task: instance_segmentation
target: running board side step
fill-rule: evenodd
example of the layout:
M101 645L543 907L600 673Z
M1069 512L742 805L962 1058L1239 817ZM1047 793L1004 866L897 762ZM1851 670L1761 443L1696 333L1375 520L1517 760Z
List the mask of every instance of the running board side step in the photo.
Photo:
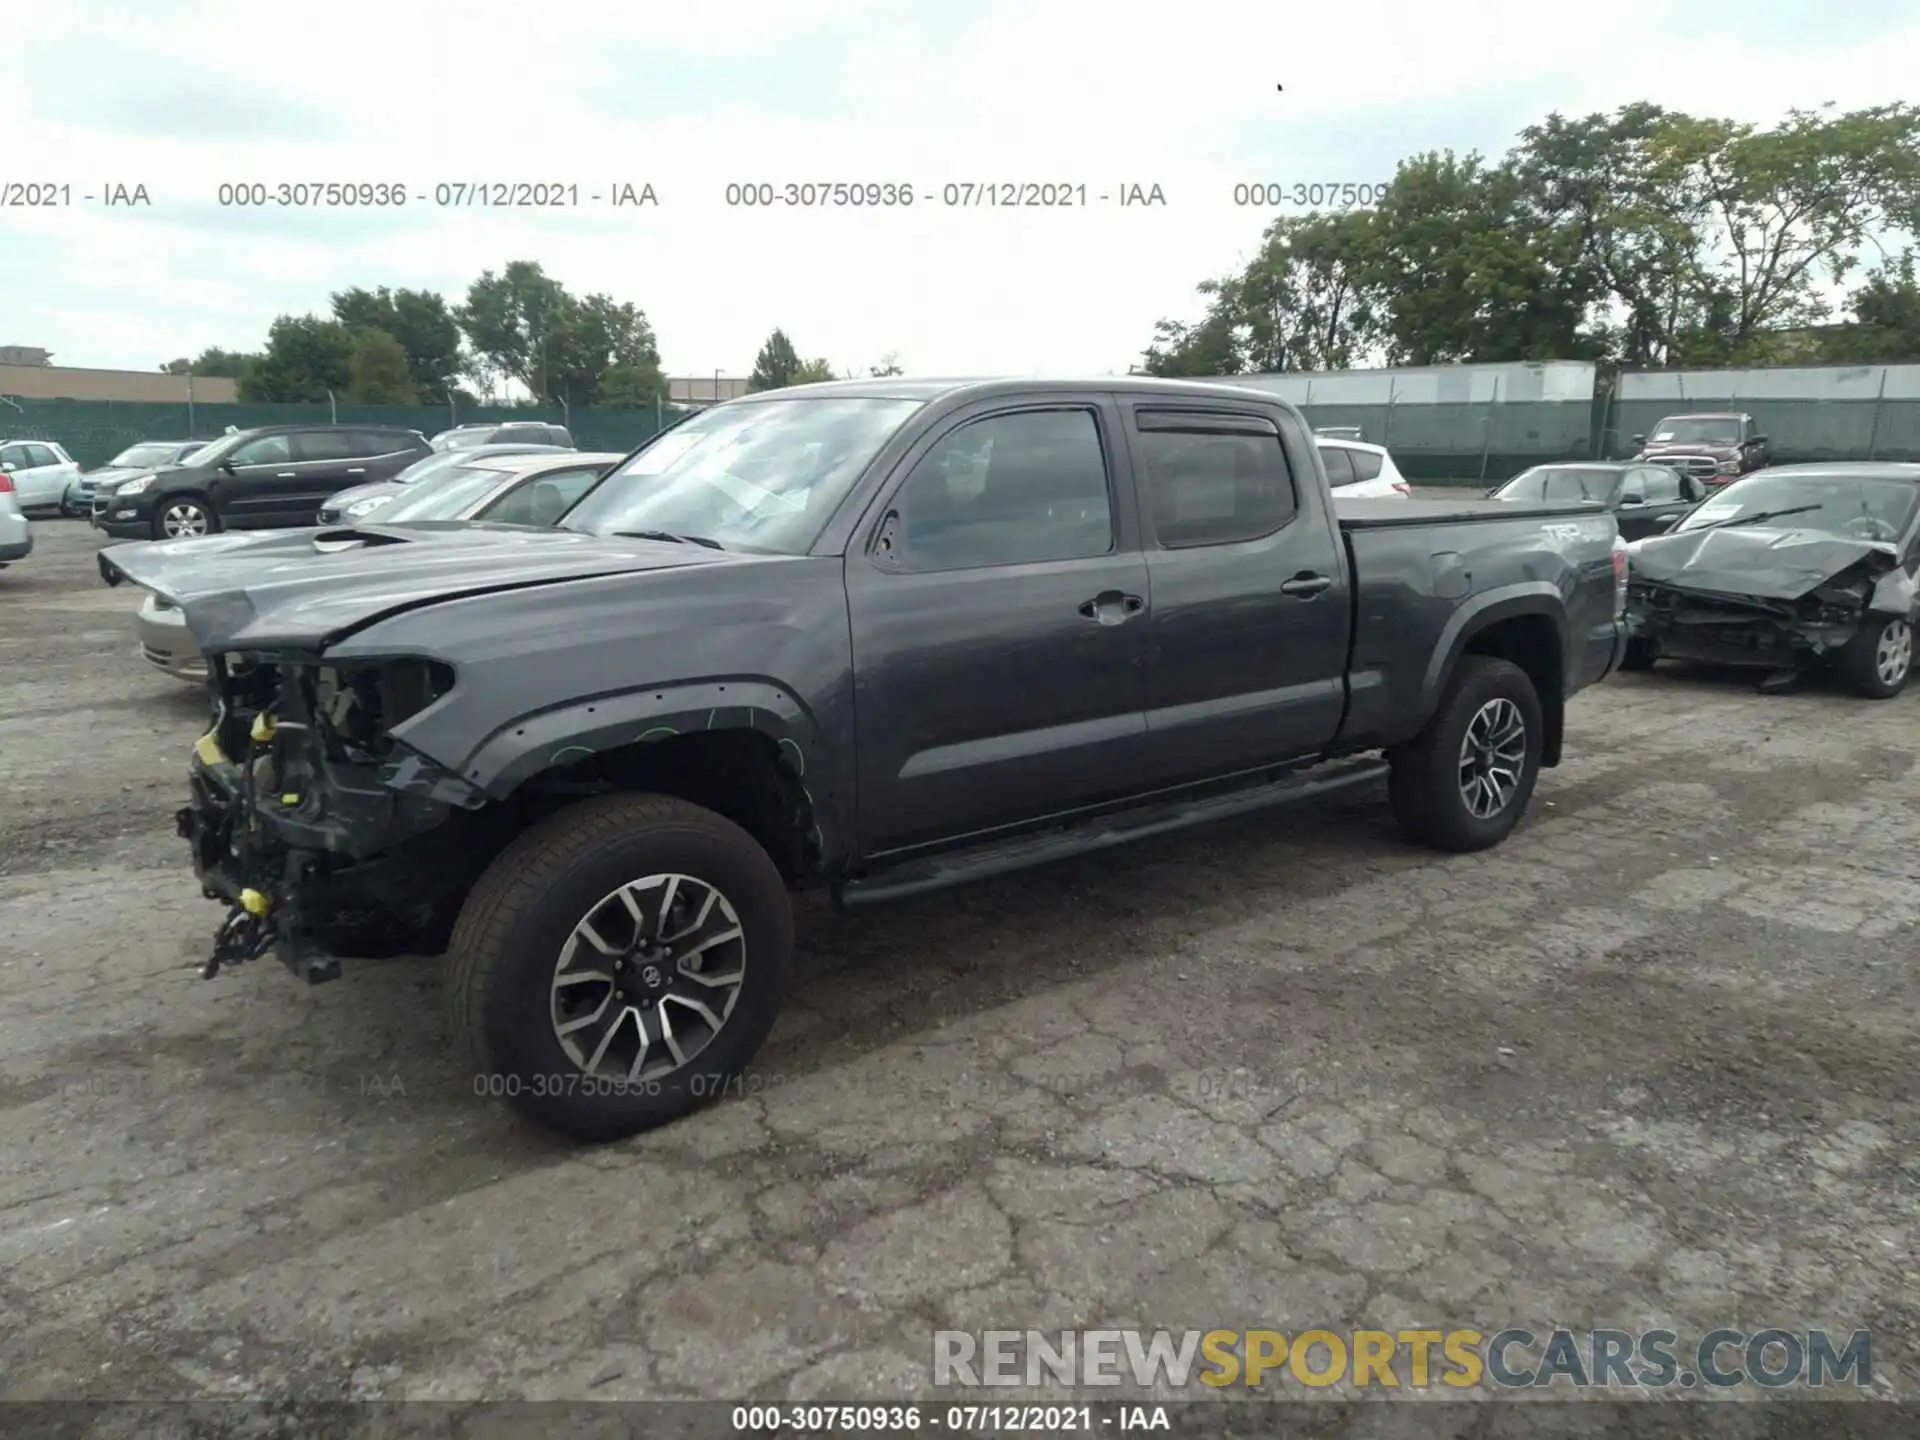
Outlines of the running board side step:
M929 892L1111 848L1126 843L1374 782L1387 776L1386 761L1371 756L1286 772L1276 779L1199 798L1190 797L1136 806L1056 828L903 862L872 876L842 882L833 890L835 903L848 910Z

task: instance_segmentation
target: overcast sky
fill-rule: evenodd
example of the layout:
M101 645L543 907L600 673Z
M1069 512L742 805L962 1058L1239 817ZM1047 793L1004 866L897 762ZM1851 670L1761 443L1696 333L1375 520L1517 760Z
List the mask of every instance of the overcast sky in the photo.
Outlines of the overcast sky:
M640 305L655 325L669 374L745 374L769 329L784 326L803 354L861 370L892 350L911 374L1125 371L1162 315L1192 316L1194 283L1246 258L1269 215L1232 204L1236 181L1379 183L1405 153L1439 147L1496 154L1549 110L1581 114L1638 99L1761 122L1833 99L1848 108L1912 97L1920 8L1899 0L1832 0L1816 9L1783 0L1615 0L1603 7L1544 6L1537 0L1346 0L1322 6L1261 0L924 0L723 0L717 4L333 2L319 12L231 0L15 5L0 33L0 180L71 184L71 209L0 209L0 343L50 348L57 364L142 368L210 346L257 348L276 313L325 311L329 292L354 284L435 288L456 301L480 270L532 258L576 292L603 291ZM909 182L924 198L906 211L741 211L724 203L729 181ZM222 209L221 182L398 182L422 200L373 213ZM434 186L492 179L577 184L581 205L539 213L435 207ZM972 180L1084 183L1088 207L1046 212L943 208L942 187ZM147 187L151 209L106 209L80 198L114 182ZM658 207L616 210L587 196L651 182ZM1097 199L1132 184L1162 187L1166 206L1124 209Z

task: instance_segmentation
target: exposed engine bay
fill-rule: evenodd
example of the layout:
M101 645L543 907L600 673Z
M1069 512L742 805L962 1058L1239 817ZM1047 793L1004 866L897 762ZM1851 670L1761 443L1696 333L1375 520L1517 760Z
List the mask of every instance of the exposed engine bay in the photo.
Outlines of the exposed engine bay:
M1911 616L1916 607L1915 577L1900 567L1896 550L1889 544L1831 542L1821 548L1851 553L1824 558L1847 560L1835 573L1811 583L1804 565L1734 572L1701 564L1699 551L1687 565L1667 566L1650 546L1631 561L1627 605L1628 633L1663 656L1714 663L1804 668L1828 661L1852 645L1874 615Z
M451 689L452 671L440 663L410 658L336 668L307 655L228 655L211 658L209 684L215 698L212 726L196 745L192 766L193 804L176 815L180 835L190 841L205 894L231 904L204 975L278 948L281 958L311 982L337 977L339 963L330 953L345 937L378 929L402 947L432 943L448 889L468 879L456 857L475 848L440 830L456 814L476 816L488 803L485 794L390 738L388 731ZM417 855L407 845L428 831L441 832Z

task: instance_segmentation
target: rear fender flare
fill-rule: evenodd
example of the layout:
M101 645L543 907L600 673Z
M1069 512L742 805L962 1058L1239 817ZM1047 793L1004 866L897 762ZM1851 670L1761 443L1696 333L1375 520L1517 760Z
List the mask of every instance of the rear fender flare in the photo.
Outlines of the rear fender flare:
M1495 588L1473 596L1454 611L1440 637L1423 678L1418 709L1419 727L1424 727L1437 709L1443 691L1471 639L1496 623L1523 616L1543 616L1553 621L1559 641L1562 668L1570 651L1567 632L1568 618L1564 599L1558 586L1546 581L1528 581ZM1550 715L1562 709L1564 694L1540 695L1542 706Z
M535 775L606 751L708 730L752 730L774 740L781 765L797 780L813 811L817 830L828 825L828 808L838 797L815 793L829 767L824 764L819 726L807 708L787 689L769 680L733 680L662 686L598 696L513 720L488 736L459 768L462 778L502 801ZM825 847L828 837L820 832L814 838Z

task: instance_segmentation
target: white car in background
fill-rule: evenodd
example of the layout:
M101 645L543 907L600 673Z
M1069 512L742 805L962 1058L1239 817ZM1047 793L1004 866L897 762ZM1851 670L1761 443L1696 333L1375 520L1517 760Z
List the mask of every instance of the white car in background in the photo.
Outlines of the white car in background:
M23 511L47 510L56 512L62 509L69 485L80 479L80 468L61 446L49 441L29 440L0 440L0 472L9 476L17 505Z
M1357 440L1316 435L1316 440L1328 475L1332 493L1337 498L1409 498L1410 488L1386 448Z
M33 537L30 523L17 504L10 474L0 471L0 569L4 569L6 565L26 558L33 550Z

